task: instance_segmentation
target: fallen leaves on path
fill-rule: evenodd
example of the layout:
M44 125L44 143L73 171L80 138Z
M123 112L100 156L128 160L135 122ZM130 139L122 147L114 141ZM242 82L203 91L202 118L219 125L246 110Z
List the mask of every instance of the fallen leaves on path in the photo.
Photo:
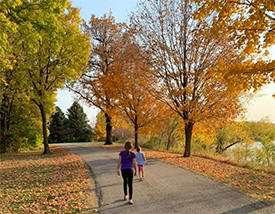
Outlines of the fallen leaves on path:
M87 208L86 203L88 195L88 178L89 172L81 158L64 149L57 147L51 147L52 154L48 155L41 155L42 151L30 152L15 154L0 154L0 213L74 213L89 209Z
M150 158L159 159L166 162L198 172L242 190L247 193L253 197L263 199L272 203L275 203L275 175L262 171L241 167L227 163L222 162L218 160L210 159L196 156L192 156L188 158L183 158L182 154L177 154L166 152L155 151L144 149L145 157ZM102 148L112 149L118 151L122 150L124 148L121 146L99 146Z

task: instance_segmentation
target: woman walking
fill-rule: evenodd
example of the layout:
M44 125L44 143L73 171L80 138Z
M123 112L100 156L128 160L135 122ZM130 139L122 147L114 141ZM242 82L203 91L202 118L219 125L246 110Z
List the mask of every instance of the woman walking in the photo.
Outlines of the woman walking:
M129 151L132 149L132 146L130 142L126 142L124 148L126 149L119 153L119 157L117 167L117 173L120 177L120 170L118 169L121 169L121 173L123 180L124 200L125 200L129 199L129 203L132 204L133 204L132 196L133 194L133 176L136 175L136 170L137 166L136 161L136 156L133 152ZM128 198L127 189L127 184L129 188L129 196Z

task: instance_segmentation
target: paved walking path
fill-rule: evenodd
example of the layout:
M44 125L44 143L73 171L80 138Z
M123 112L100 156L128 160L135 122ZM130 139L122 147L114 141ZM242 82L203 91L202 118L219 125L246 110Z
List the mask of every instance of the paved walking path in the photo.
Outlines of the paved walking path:
M156 160L149 160L149 165L145 167L145 180L140 182L137 177L134 180L134 205L130 205L126 202L122 200L123 196L122 178L116 175L116 165L118 156L118 152L98 148L85 144L59 144L70 150L84 159L92 170L96 181L98 194L100 198L100 203L99 212L102 214L157 214L172 214L176 213L191 214L250 214L259 213L274 214L275 212L274 206L270 206L258 200L252 198L230 187L210 179L206 177L178 167Z

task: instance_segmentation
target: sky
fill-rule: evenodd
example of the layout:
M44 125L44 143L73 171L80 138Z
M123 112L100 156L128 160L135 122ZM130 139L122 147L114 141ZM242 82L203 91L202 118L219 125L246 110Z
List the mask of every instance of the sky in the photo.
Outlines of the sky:
M73 6L80 8L80 15L84 20L88 22L92 13L99 17L103 16L104 14L112 12L112 14L115 18L117 22L128 22L130 12L134 10L139 0L72 0ZM275 98L272 98L272 95L275 94L275 83L265 86L259 91L255 94L254 98L244 105L247 108L246 117L247 121L258 121L264 118L268 118L271 122L275 123ZM58 90L57 99L56 105L60 107L65 114L74 101L75 96L66 89L62 89ZM84 109L85 114L86 113L91 124L94 125L96 120L96 115L99 111L94 107L89 107L84 102L80 102ZM275 60L275 46L270 50L271 58Z

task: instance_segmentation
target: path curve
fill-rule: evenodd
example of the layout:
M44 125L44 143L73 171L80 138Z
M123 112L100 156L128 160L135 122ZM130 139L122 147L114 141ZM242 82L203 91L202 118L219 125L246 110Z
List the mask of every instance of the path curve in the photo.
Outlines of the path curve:
M59 144L59 146L63 146L84 159L92 171L95 177L100 204L99 211L100 214L172 214L176 213L189 214L257 214L275 214L274 206L270 206L263 202L252 198L241 192L228 186L201 175L179 167L156 160L148 160L149 165L145 167L145 180L141 182L136 177L134 180L134 205L130 205L123 200L122 178L116 175L116 165L118 156L118 152L97 148L88 144Z

